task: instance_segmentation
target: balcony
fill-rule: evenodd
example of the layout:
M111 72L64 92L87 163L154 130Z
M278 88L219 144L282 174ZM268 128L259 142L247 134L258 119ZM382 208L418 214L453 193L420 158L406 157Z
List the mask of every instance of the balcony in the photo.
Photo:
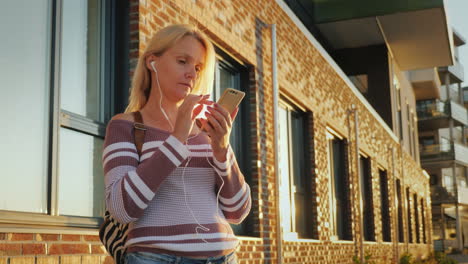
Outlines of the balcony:
M454 161L465 166L468 166L468 147L455 143L446 143L448 144L420 145L420 153L421 163L425 164L430 163L450 161Z
M331 47L335 50L385 44L390 50L402 70L411 70L428 68L438 66L453 65L453 40L451 28L448 27L443 0L422 1L402 0L366 0L360 1L338 0L332 1L310 0L285 0L302 21L308 21L309 28L316 28Z
M448 72L450 77L449 80L450 84L459 83L463 82L464 80L464 68L462 64L461 64L457 61L455 61L454 65L446 67L439 67L438 71L439 71L440 78L440 82L445 85L446 83L445 77L445 73Z
M430 69L414 70L409 72L409 78L412 84L414 91L416 100L423 100L440 98L441 84L437 68L428 68Z
M450 126L449 122L452 118L454 122L454 126L468 125L468 116L467 109L460 105L452 101L442 101L437 99L435 100L425 100L417 101L418 127L419 131L428 131L437 129L442 128L446 128Z

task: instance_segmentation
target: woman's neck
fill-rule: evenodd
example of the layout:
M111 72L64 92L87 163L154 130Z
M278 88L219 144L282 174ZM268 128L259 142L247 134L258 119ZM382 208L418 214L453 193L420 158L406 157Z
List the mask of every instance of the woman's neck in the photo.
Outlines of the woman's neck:
M145 124L166 130L171 131L174 127L177 115L178 110L180 103L172 102L166 98L162 98L161 102L159 98L151 98L151 95L146 105L139 111L142 113ZM164 113L167 115L165 117Z

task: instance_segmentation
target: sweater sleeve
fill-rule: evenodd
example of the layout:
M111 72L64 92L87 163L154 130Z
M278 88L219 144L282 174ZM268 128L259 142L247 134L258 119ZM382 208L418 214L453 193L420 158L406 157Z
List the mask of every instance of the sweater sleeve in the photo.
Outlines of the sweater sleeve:
M245 181L243 174L240 170L234 154L230 146L227 153L226 162L221 162L214 158L213 159L215 172L221 177L217 177L216 182L217 189L221 188L219 198L220 204L220 208L229 223L235 224L239 224L243 221L250 211L251 205L250 187Z
M112 120L107 127L102 158L105 177L106 195L106 208L116 220L122 223L127 223L135 221L142 215L149 202L154 198L156 192L161 184L171 172L187 159L189 151L181 142L171 135L164 140L147 143L143 144L143 152L148 148L148 144L152 144L157 146L153 152L148 152L141 156L145 159L141 163L134 143L133 126L127 122L117 121Z

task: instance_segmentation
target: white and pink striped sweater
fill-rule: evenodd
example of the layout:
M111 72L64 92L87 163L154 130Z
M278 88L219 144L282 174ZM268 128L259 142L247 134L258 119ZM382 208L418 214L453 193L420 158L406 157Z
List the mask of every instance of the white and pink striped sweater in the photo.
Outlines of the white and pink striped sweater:
M103 156L106 190L106 205L111 214L121 223L130 223L128 239L126 244L127 252L142 252L166 253L181 256L218 256L232 253L239 242L228 223L238 224L247 216L251 207L250 189L239 169L233 151L229 149L226 162L220 162L213 158L211 147L206 134L202 133L188 140L186 146L166 131L150 127L146 131L140 159L134 144L133 129L133 122L125 120L113 120L108 124L104 146ZM217 193L224 180L219 196L219 205L217 201Z

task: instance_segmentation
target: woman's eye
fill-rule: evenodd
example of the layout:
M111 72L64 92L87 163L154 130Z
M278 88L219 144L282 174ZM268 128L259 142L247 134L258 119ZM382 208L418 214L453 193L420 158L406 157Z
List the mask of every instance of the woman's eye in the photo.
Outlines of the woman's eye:
M184 60L179 60L177 61L181 64L185 64L187 62Z

